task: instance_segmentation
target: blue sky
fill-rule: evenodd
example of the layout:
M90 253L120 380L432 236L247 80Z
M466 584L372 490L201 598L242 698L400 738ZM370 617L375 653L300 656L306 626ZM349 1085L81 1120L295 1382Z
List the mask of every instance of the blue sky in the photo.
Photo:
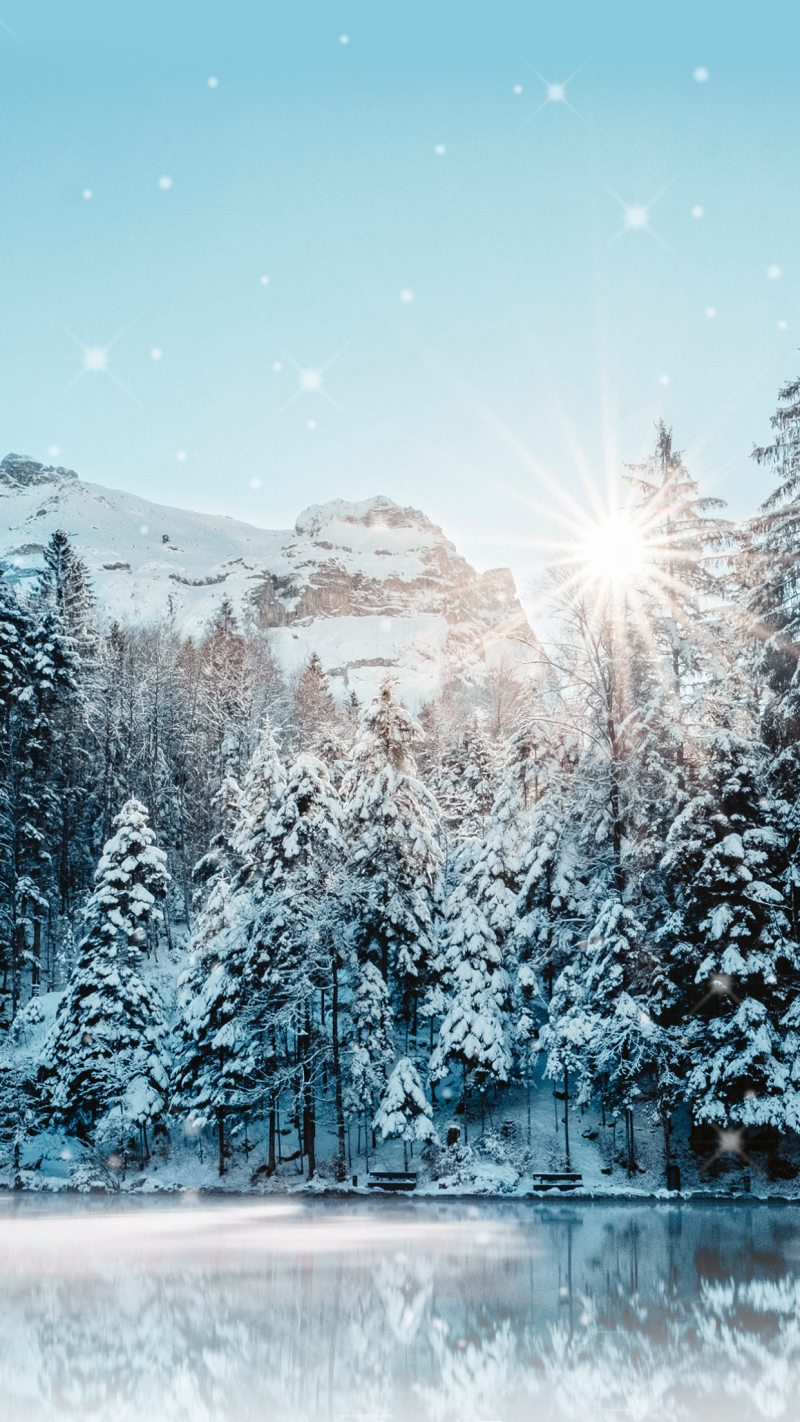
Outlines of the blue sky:
M550 540L563 537L564 496L585 506L651 443L653 421L663 415L705 487L746 513L769 489L748 451L766 437L779 383L797 373L800 336L797 59L800 19L796 5L560 3L296 3L0 0L0 61L3 197L0 262L3 359L0 446L73 467L84 477L186 506L229 513L269 527L289 526L307 503L382 493L426 509L480 568L510 562L523 583ZM533 70L552 84L572 78L562 103Z

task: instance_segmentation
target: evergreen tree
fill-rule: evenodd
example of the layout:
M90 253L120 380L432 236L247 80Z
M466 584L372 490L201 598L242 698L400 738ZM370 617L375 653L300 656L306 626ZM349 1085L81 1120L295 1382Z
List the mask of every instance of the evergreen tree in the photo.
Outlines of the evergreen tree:
M467 889L471 897L479 904L489 926L503 945L513 932L517 922L519 896L524 877L524 855L529 842L531 815L545 786L546 738L538 724L526 724L511 737L508 746L503 779L491 812L490 822L478 855L466 878Z
M247 1119L262 1094L264 1066L254 1026L253 985L248 970L250 947L247 929L255 920L271 844L272 810L286 783L273 731L267 720L261 730L240 798L230 789L225 794L225 816L238 809L238 819L230 825L225 845L212 846L212 888L191 942L189 963L179 982L181 1013L172 1110L193 1121L217 1121L220 1175L225 1171L225 1118Z
M43 1048L40 1081L54 1116L90 1139L101 1117L109 1116L104 1128L125 1132L134 1126L141 1128L147 1153L146 1126L164 1115L170 1063L166 1047L166 1029L157 995L142 981L137 961L146 947L149 928L162 917L157 904L165 898L168 882L164 853L156 845L145 807L130 799L114 821L116 833L106 845L96 872L96 888L87 905L89 929L56 1019Z
M247 970L264 1058L269 1060L279 1033L294 1035L301 1076L299 1096L303 1119L303 1146L310 1178L315 1172L315 1087L317 1071L328 1049L315 1016L314 997L332 986L332 958L338 954L334 890L344 859L340 801L323 761L302 753L295 763L265 827L263 868L254 884L255 914L247 928L248 946ZM331 1024L336 1048L333 1061L338 1072L338 1021ZM339 1140L343 1144L343 1116Z
M800 379L781 388L778 408L771 421L776 436L771 444L754 449L755 462L775 470L776 486L762 505L758 516L751 520L739 565L740 580L745 590L747 608L763 677L778 703L786 696L796 679L800 638L800 579L798 575L798 552L800 548Z
M16 936L17 842L19 815L17 770L23 755L21 740L24 722L20 700L27 686L27 648L29 637L29 620L26 612L0 571L0 944L4 983L16 957Z
M95 625L95 600L87 567L77 556L64 530L59 529L54 532L43 553L51 595L58 615L77 655L83 660L93 658L97 649L97 635Z
M445 955L452 994L448 1009L440 1028L438 1043L431 1057L430 1074L433 1081L441 1080L456 1064L462 1067L464 1086L465 1126L468 1079L471 1074L476 1085L483 1090L488 1081L506 1082L511 1064L511 1057L507 1037L510 983L496 937L480 908L470 897L465 885L454 892L449 905L447 938Z
M16 754L12 768L12 791L14 832L13 871L15 882L12 951L12 998L14 1014L21 1000L23 967L29 965L32 992L39 992L46 929L51 916L51 904L59 895L58 869L64 812L65 780L63 719L65 710L77 695L74 655L58 614L46 605L37 607L28 622L24 653L24 684L16 700L20 712Z
M402 1008L407 1020L415 1019L424 989L427 969L435 950L436 921L441 913L443 855L438 841L439 821L436 803L418 780L412 748L422 733L418 723L396 699L393 682L386 681L362 720L361 733L353 752L353 765L344 780L345 826L352 879L357 895L353 913L360 961L371 959L380 966L382 978L397 983Z
M429 776L428 781L440 808L443 821L450 837L457 840L470 837L482 837L486 832L492 807L498 791L495 754L487 736L476 721L462 729L456 741L444 749L440 760Z
M298 751L312 753L320 757L322 747L328 748L340 742L339 721L334 700L318 653L313 653L304 667L298 681L292 712L295 739Z
M398 1061L393 1071L372 1124L373 1129L384 1142L389 1138L401 1138L404 1146L404 1162L407 1169L407 1147L415 1142L424 1142L437 1139L432 1119L432 1107L426 1098L416 1067L407 1056Z
M367 1123L373 1117L376 1103L384 1092L394 1054L392 1022L393 1014L388 990L378 967L368 959L356 965L355 982L350 1009L351 1029L344 1094L344 1109L352 1116L365 1115L365 1138Z
M716 730L710 737L708 761L701 775L700 792L687 806L671 828L663 868L673 886L678 907L665 928L674 964L672 972L687 1014L682 1025L691 1069L684 1088L697 1120L724 1123L782 1125L796 1116L788 1086L784 1020L798 990L799 949L784 897L786 845L773 823L764 791L767 754L762 746L731 730Z
M258 874L265 861L267 828L272 808L284 789L286 782L286 772L281 760L276 736L269 718L265 718L257 738L255 749L244 780L239 820L231 835L232 848L244 861L244 876L246 882L252 873Z
M249 986L245 971L246 942L242 917L253 910L246 892L235 894L221 872L215 880L191 941L188 965L178 982L180 1017L171 1110L194 1125L217 1121L219 1148L219 1174L225 1171L225 1118L232 1114L236 1118L249 1113L258 1078L258 1064L249 1011Z

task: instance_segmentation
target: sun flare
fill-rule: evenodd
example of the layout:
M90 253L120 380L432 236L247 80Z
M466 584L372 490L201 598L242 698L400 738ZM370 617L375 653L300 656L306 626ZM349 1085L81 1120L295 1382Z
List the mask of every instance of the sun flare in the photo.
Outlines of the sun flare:
M582 565L588 580L621 586L626 586L636 582L646 572L647 552L643 530L626 511L613 511L586 531L578 549L578 562Z

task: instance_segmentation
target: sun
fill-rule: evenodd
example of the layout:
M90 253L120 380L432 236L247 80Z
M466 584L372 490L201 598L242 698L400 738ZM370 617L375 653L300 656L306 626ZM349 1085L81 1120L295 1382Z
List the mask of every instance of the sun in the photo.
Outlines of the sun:
M614 510L585 531L576 549L576 561L583 571L585 581L623 588L636 584L646 572L648 559L644 531L626 510Z

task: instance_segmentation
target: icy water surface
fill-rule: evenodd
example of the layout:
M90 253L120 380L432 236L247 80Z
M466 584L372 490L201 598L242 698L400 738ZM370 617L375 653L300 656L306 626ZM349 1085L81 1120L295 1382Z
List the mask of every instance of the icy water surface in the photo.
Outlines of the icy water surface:
M547 1422L551 1419L701 1419L800 1418L800 1209L770 1205L424 1202L180 1202L130 1201L114 1210L105 1202L74 1200L46 1207L35 1200L6 1197L0 1205L0 1419L92 1418L142 1422L181 1419L377 1422Z

